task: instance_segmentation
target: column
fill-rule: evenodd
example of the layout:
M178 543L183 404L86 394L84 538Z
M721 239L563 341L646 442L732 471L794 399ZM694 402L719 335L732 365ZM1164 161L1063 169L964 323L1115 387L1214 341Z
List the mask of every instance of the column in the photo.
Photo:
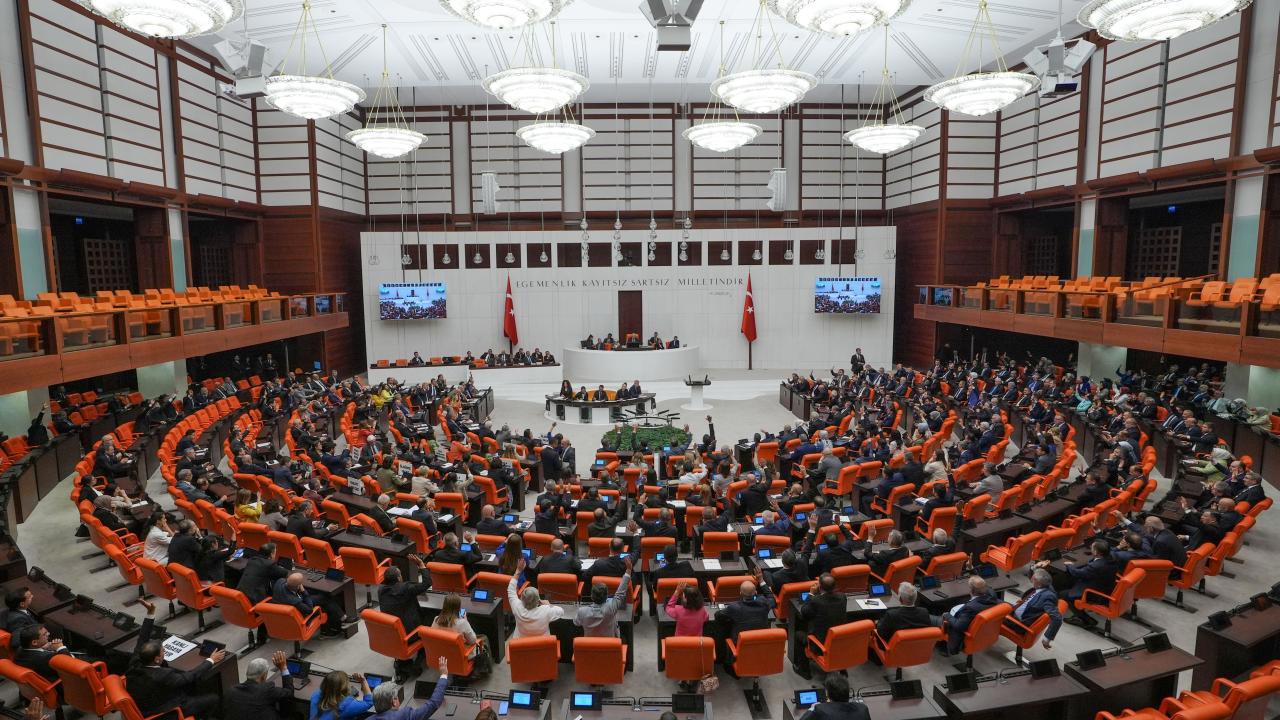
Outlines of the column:
M1077 356L1077 376L1087 376L1095 380L1107 377L1113 377L1117 368L1123 367L1127 360L1127 348L1080 342Z
M1078 214L1079 224L1076 257L1076 277L1093 275L1094 239L1095 234L1097 201L1091 198L1081 201Z
M187 372L185 359L176 361L160 363L155 365L140 367L136 370L139 390L145 398L152 398L165 394L181 396L185 394L187 387Z

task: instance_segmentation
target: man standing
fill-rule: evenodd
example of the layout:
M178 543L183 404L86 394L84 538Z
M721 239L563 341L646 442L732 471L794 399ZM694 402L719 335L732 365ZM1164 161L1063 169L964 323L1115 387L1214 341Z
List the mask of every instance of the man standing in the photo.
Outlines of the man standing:
M423 625L419 597L431 588L431 580L424 563L420 557L414 555L409 557L419 572L418 582L408 582L404 580L398 567L392 566L386 569L383 582L378 592L379 609L383 612L398 617L406 634L412 634ZM395 660L393 664L396 683L404 683L408 677L421 672L424 656L420 653L410 660Z

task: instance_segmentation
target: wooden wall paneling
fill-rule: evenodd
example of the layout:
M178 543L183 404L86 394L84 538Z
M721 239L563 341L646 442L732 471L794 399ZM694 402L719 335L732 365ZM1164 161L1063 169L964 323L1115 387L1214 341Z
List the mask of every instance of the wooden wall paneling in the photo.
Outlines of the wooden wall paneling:
M322 213L319 222L317 236L321 258L321 277L317 290L321 292L346 292L349 301L347 305L350 318L346 327L329 330L324 333L324 350L322 358L325 370L337 369L342 375L353 374L368 366L365 354L362 290L360 234L363 228L363 217L347 214Z
M596 134L582 149L582 189L584 208L586 212L629 211L646 211L671 212L673 205L674 172L672 139L675 107L670 104L654 105L651 111L648 106L638 107L587 106L582 109L584 123L596 130Z
M619 247L621 258L616 261L617 267L640 267L644 266L646 258L645 244L637 241L626 241L619 243Z
M707 246L707 265L716 266L734 265L733 241L708 241Z
M917 297L917 285L933 284L938 281L938 268L936 263L937 225L934 212L924 209L918 211L898 214L894 217L897 228L897 254L895 307L905 309L914 307ZM936 322L918 319L910 312L895 312L894 325L894 348L895 360L921 367L931 364L935 350Z
M588 244L588 252L586 266L591 267L610 267L614 265L613 250L611 243L597 242L592 242Z
M692 147L693 200L696 211L755 210L763 208L770 195L767 186L772 168L781 167L782 140L781 121L776 117L754 116L750 120L764 130L753 142L734 152L722 154ZM695 117L701 117L702 107L693 107Z
M4 183L0 188L0 294L7 294L19 299L23 296L17 237L17 225L14 217L12 188Z
M151 207L135 207L133 212L135 236L134 241L138 289L174 287L173 278L168 227L168 213L165 208Z
M286 213L266 216L261 223L263 236L269 240L263 244L264 269L263 280L266 288L285 294L315 292L320 285L320 281L316 255L315 230L309 208L302 207Z
M558 212L562 210L562 162L559 156L541 152L525 145L515 134L516 129L527 122L527 117L514 115L506 108L471 108L471 152L472 212L479 213L481 200L480 189L482 173L489 171L497 173L498 185L504 189L499 193L500 207L503 212Z
M964 205L948 200L946 210L946 223L942 231L942 262L939 268L939 281L945 283L969 284L990 279L993 263L991 238L994 230L994 214L989 208L982 205Z
M1129 231L1128 226L1128 198L1124 197L1098 198L1093 260L1093 275L1126 277L1127 256Z
M560 268L574 268L583 266L583 255L580 243L560 243L556 245L556 266Z
M764 256L763 241L738 241L736 251L736 263L739 265L763 265ZM759 258L754 257L758 252Z
M803 211L851 209L877 210L882 207L884 192L884 162L880 156L872 156L847 143L843 138L844 132L880 116L870 108L850 103L845 108L808 104L799 106L801 165L799 209ZM843 186L841 171L843 166Z
M1280 173L1270 173L1265 176L1262 207L1260 217L1259 243L1256 264L1258 277L1264 277L1272 273L1280 272Z
M447 108L407 108L405 112L407 120L413 128L427 135L428 140L407 159L388 160L372 156L367 158L367 178L369 213L373 216L407 214L444 215L452 212L452 167L450 127Z
M817 240L800 240L797 256L798 265L821 265L826 264L826 260L817 258L818 251L821 250L825 253L827 252L826 241L822 239Z

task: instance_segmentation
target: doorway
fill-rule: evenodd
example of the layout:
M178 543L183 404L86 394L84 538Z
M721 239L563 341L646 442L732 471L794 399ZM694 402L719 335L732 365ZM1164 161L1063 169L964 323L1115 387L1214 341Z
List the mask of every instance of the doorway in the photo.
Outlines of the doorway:
M634 333L643 338L642 328L643 308L642 291L618 291L619 342L624 342L628 334Z

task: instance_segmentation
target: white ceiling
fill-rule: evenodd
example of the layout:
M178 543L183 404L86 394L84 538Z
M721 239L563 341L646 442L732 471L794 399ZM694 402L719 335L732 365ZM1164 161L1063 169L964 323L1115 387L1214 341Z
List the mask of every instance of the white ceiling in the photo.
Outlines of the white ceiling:
M519 33L489 31L454 17L435 0L313 0L312 11L326 53L338 78L371 88L381 74L380 25L387 23L389 64L393 82L405 88L415 87L419 105L482 103L487 96L478 85L484 76L525 62ZM723 19L725 52L730 69L747 69L756 50L752 27L757 8L756 0L706 0L693 29L693 46L689 52L655 52L655 32L638 10L639 0L576 0L558 17L555 29L558 64L586 75L593 84L585 99L592 102L671 100L698 102L708 100L707 84L717 75L720 54L719 23ZM888 63L899 88L931 84L951 76L957 68L977 7L977 0L915 0L893 24ZM783 57L791 66L818 75L822 85L808 99L820 101L839 100L842 83L846 100L855 100L860 82L867 100L879 78L884 35L878 30L851 37L837 38L809 33L767 12L764 39L766 53L775 31ZM1018 63L1027 48L1047 41L1057 29L1059 0L1006 0L988 4L1000 45L1011 65ZM249 0L246 21L249 37L269 46L268 65L273 66L284 58L300 13L301 1ZM1082 31L1073 19L1085 0L1061 0L1065 37ZM539 28L538 62L550 62L546 28ZM319 54L313 42L308 49L312 72L319 71ZM222 32L226 37L242 37L244 25L238 22ZM196 38L196 44L209 50L218 37ZM400 101L408 106L413 92L405 89ZM982 63L992 62L990 50Z

